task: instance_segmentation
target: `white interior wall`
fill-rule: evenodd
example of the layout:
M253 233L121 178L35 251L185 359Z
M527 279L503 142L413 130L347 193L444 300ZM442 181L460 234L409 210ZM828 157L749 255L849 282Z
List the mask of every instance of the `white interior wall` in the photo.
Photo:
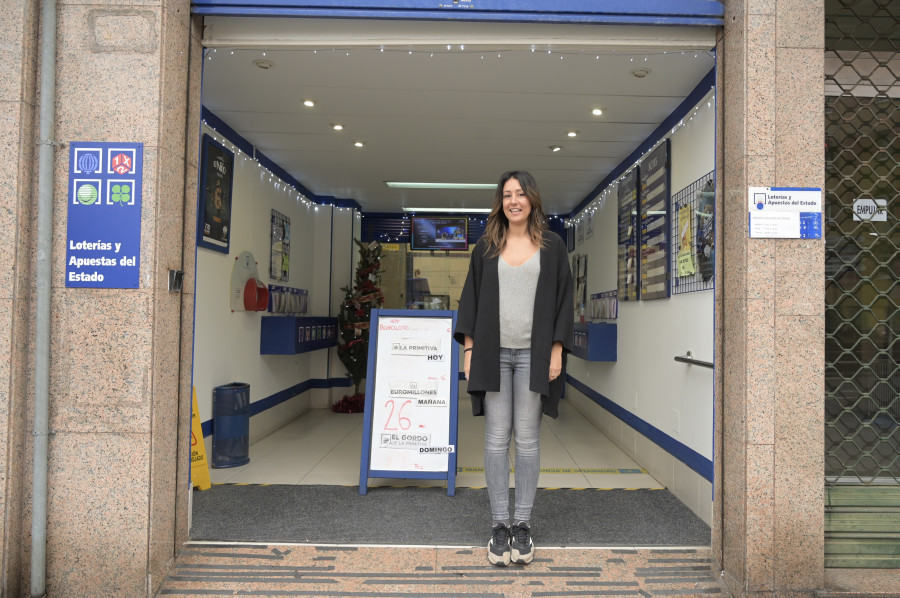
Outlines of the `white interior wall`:
M337 359L333 349L292 355L260 355L260 319L266 312L231 312L229 292L232 269L239 254L246 250L254 255L261 280L267 284L276 284L310 290L308 316L327 316L337 312L330 308L329 285L343 286L349 279L339 282L340 272L331 277L332 253L337 254L336 263L348 263L348 244L353 211L336 209L329 206L309 206L287 193L284 184L245 154L235 152L232 200L232 226L229 254L197 248L193 377L201 422L212 418L212 395L214 387L236 381L250 384L250 401L255 402L311 379L329 378L329 362ZM250 441L254 442L311 408L328 406L328 390L314 390L287 401L250 418ZM284 283L269 279L270 229L272 208L291 218L290 279ZM213 130L204 126L203 132L222 138ZM342 226L333 227L332 210ZM208 455L211 440L206 438Z
M618 340L618 359L615 363L589 362L573 357L569 359L568 373L600 394L708 459L713 459L713 370L676 362L673 357L691 351L694 358L711 362L713 358L713 290L671 295L668 299L619 303L617 324ZM573 388L567 387L567 396L572 403L708 523L711 516L711 484ZM671 136L671 193L675 193L714 169L715 129L713 99L704 100L696 114ZM596 205L593 236L574 248L574 253L588 255L588 295L617 288L617 236L618 206L614 188L612 193Z

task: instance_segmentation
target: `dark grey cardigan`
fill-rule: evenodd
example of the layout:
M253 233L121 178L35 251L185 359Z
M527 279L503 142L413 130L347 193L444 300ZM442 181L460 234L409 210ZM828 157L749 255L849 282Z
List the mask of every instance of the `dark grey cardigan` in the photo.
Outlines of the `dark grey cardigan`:
M542 394L543 413L555 419L558 414L558 406L565 384L566 358L573 346L574 311L573 284L565 242L554 232L545 232L546 246L540 250L540 271L535 299L531 344L530 390ZM497 265L498 256L487 257L487 242L482 238L473 250L468 275L460 298L454 339L462 345L467 335L474 340L467 391L472 397L473 415L484 415L483 401L486 391L500 391L500 375L499 284ZM562 373L553 381L548 380L552 344L559 340L563 346Z

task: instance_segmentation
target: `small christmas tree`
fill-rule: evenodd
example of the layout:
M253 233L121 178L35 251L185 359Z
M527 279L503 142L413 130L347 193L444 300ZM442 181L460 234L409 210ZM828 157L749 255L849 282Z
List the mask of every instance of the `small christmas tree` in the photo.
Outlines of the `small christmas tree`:
M382 292L376 284L380 273L382 246L375 241L369 244L364 244L359 240L353 239L359 248L359 258L353 286L341 287L345 294L338 317L340 333L340 342L337 348L339 358L347 369L347 374L354 382L354 395L344 397L337 403L332 406L334 412L363 412L365 397L360 391L360 384L366 376L368 352L370 314L372 309L380 307L383 302Z

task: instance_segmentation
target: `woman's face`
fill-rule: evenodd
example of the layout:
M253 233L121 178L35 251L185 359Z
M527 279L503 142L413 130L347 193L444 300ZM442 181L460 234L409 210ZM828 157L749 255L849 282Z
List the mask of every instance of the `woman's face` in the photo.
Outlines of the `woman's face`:
M526 224L532 210L531 203L518 180L514 178L510 178L504 185L503 190L503 211L510 224Z

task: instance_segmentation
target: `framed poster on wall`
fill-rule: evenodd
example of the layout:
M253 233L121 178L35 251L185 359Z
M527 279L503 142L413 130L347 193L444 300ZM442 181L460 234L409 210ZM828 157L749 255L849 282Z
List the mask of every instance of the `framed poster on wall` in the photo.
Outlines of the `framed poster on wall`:
M274 209L271 212L271 233L270 256L270 278L276 281L285 282L289 281L290 259L290 218Z
M619 183L617 191L618 195L618 295L619 301L636 301L639 297L639 263L638 190L637 184L639 168L635 167L623 176Z
M199 193L197 242L198 246L225 253L229 252L231 225L232 191L234 159L234 154L208 135L204 135L202 140L201 157L201 184Z
M649 153L641 163L640 176L640 205L641 249L640 300L646 300L665 298L670 296L669 243L669 199L670 195L669 174L669 140L665 139L662 143Z

